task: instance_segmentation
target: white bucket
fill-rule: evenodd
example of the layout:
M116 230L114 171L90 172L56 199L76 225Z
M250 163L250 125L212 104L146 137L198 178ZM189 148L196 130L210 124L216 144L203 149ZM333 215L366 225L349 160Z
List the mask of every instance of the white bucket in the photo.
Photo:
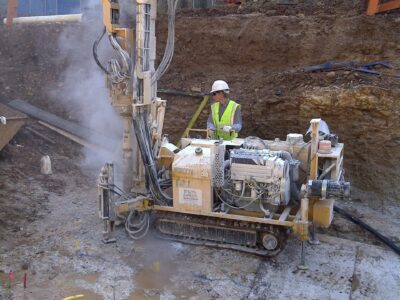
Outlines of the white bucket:
M41 174L48 175L52 174L51 161L49 156L47 155L45 156L43 156L40 161L41 167Z

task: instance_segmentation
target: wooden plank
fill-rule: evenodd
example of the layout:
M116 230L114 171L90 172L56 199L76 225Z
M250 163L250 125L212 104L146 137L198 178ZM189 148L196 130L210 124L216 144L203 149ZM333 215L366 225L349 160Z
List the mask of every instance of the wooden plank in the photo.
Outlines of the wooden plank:
M51 144L56 144L55 141L54 141L37 131L32 128L28 127L25 127L26 130L38 136Z
M336 158L336 159L340 157L343 149L344 144L343 143L339 143L334 147L332 147L332 152L330 153L323 153L317 152L318 157L327 158Z
M18 120L14 121L7 121L7 122L6 126L0 123L0 150L9 143L9 141L13 138L24 123L24 121L22 120Z
M368 8L367 11L367 15L371 16L375 14L376 13L378 9L379 3L380 0L369 0Z
M319 123L322 119L312 119L310 123L311 123L312 128L311 135L311 157L310 170L310 174L309 179L313 180L317 179L318 175L318 155L317 155L319 139Z
M24 114L9 107L0 103L0 116L4 116L6 119L6 125L0 123L0 150L9 143L9 141L13 138L20 128L24 125L25 121L28 117Z
M376 14L376 13L383 12L391 10L400 8L400 0L395 0L383 3L382 4L380 0L369 0L367 12L367 15L372 16Z
M400 0L395 0L393 1L384 3L379 5L377 12L382 12L386 11L400 8Z

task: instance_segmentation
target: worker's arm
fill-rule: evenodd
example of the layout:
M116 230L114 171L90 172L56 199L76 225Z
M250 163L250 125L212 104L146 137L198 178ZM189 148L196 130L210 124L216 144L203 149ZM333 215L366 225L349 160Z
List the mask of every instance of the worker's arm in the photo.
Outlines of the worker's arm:
M213 120L212 111L209 115L207 122L207 129L214 131L216 130Z
M233 125L232 126L232 130L239 133L242 128L242 119L241 110L241 106L238 106L235 112Z

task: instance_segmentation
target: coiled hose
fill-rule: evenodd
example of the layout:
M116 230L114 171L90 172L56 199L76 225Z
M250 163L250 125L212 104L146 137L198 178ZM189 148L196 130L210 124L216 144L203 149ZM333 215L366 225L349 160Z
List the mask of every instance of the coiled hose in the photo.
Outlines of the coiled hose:
M129 235L132 239L137 240L145 236L149 230L150 220L149 212L144 212L141 214L135 211L130 211L125 223L125 228ZM138 222L134 223L132 219L136 216L140 216Z

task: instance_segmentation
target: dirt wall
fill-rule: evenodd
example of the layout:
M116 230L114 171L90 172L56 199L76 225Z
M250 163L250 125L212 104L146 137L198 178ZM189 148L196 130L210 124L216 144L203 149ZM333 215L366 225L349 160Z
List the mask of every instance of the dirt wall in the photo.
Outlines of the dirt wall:
M398 55L400 46L397 41L400 34L390 29L400 21L396 15L377 16L372 18L360 15L344 16L331 15L311 16L267 16L263 14L216 16L210 18L183 16L178 20L176 49L173 63L169 71L162 80L162 86L185 90L200 86L206 93L215 79L224 79L231 85L231 97L241 103L244 119L243 136L254 135L272 139L278 137L284 139L288 132L306 133L311 117L321 117L327 121L332 131L339 135L341 142L345 142L346 176L353 184L356 198L379 199L383 198L398 199L399 193L394 183L399 179L400 166L395 162L400 158L399 140L400 134L399 121L399 79L391 77L397 70L381 70L386 76L377 76L343 70L305 74L303 67L330 61L350 61L357 65L378 61L388 61L395 66L399 65ZM168 96L169 104L167 114L166 129L176 140L181 128L175 116L181 115L182 107L189 107L182 119L186 124L194 110L192 98L184 101ZM198 127L204 126L209 111L207 107L198 122Z

